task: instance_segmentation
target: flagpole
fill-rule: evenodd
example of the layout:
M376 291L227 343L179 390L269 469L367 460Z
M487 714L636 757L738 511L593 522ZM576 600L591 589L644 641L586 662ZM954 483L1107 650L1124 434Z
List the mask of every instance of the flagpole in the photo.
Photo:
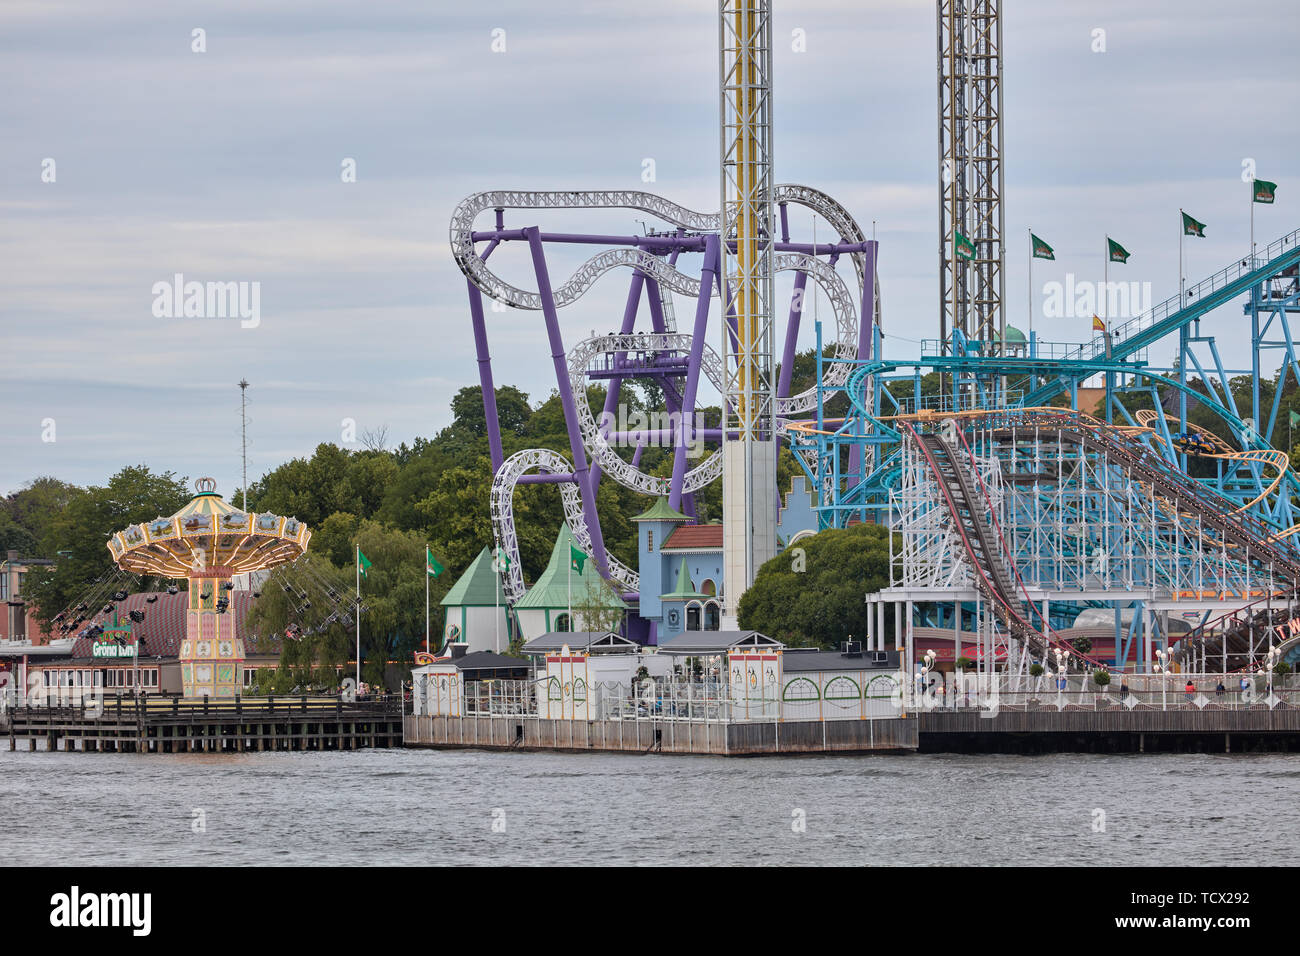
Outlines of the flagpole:
M1029 227L1029 247L1030 253L1028 265L1028 324L1027 337L1032 342L1033 322L1033 291L1032 274L1033 248L1032 227Z
M1185 214L1184 210L1180 206L1179 227L1179 280L1180 298L1179 311L1185 306L1185 279L1184 256L1184 239L1185 227L1183 218Z
M496 603L494 617L494 649L496 653L500 653L500 600L501 588L500 575L501 571L500 560L501 550L499 546L493 564L495 572L494 577ZM467 639L462 634L462 640Z
M355 615L356 637L356 692L360 693L361 680L360 647L360 592L359 588L360 572L360 553L359 542L356 546L356 594Z
M1251 256L1250 269L1253 270L1255 266L1254 214L1253 209L1255 202L1255 179L1253 175L1251 179L1248 183L1248 194L1250 202L1250 242Z
M430 551L427 541L426 543L426 572L425 576L426 584L426 653L430 653L430 607L429 600L430 596L429 579L429 565L428 558Z

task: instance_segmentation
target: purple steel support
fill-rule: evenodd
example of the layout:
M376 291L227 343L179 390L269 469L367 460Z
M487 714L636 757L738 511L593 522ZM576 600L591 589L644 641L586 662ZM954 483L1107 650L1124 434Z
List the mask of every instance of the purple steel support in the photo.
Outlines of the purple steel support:
M531 227L524 230L530 248L560 395L574 463L574 480L582 495L583 511L593 550L592 556L598 568L604 573L608 565L603 539L596 509L595 491L592 486L576 410L575 398L568 376L566 358L539 228ZM580 400L587 401L584 394Z
M481 291L467 277L467 281L480 381L481 393L489 442L493 473L500 469L503 462L503 452L486 329Z
M876 297L875 281L878 244L877 240L870 240L865 243L864 283L861 303L859 337L857 355L859 361L870 360L872 356L874 333L874 317ZM850 447L848 472L850 476L858 476L862 470L863 447L861 443L853 443Z
M646 276L640 269L634 269L621 328L621 334L630 334L634 329L637 312ZM608 421L616 406L622 383L622 377L614 377L609 380L603 409L602 421ZM593 462L591 476L593 495L598 488L601 471L599 462ZM620 358L625 358L625 353L616 353L615 358L615 368Z
M519 476L516 483L523 484L557 484L576 483L574 475L570 473L533 473Z
M796 352L799 329L807 278L807 273L801 270L796 274L780 372L776 396L783 399L789 396L792 373Z
M717 236L706 236L706 247L702 266L700 288L693 330L689 370L682 399L682 413L679 420L670 486L669 507L680 510L687 461L687 431L694 427L693 420L712 295L715 278L720 268L720 254Z

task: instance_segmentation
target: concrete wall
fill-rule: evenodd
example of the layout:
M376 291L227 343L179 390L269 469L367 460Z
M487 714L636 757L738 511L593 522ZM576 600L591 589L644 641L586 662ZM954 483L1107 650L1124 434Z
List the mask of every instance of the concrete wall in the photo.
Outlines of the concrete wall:
M909 751L917 747L917 720L911 719L775 722L757 724L643 720L610 720L588 721L478 717L409 716L404 717L404 740L407 747L588 751L654 752L735 756L783 753Z

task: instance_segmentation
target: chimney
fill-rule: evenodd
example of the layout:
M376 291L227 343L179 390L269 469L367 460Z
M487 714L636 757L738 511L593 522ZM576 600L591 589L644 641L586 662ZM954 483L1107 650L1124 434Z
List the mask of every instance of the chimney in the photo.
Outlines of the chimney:
M467 643L457 642L449 645L452 659L458 659L465 656L468 645Z
M862 647L861 642L851 641L847 641L842 643L842 656L852 658L858 658L862 657Z

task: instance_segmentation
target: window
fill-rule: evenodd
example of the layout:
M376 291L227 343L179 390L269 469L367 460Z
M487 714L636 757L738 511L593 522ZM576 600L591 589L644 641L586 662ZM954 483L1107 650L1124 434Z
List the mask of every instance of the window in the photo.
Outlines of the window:
M570 623L570 616L566 613L558 615L555 621L555 630L558 632L568 632L571 630Z
M720 629L720 607L716 602L710 601L705 604L704 609L704 630L716 631Z
M647 547L648 553L654 553L654 532L652 528L647 531Z
M697 631L701 629L701 605L694 603L687 606L686 611L686 630L691 631Z

